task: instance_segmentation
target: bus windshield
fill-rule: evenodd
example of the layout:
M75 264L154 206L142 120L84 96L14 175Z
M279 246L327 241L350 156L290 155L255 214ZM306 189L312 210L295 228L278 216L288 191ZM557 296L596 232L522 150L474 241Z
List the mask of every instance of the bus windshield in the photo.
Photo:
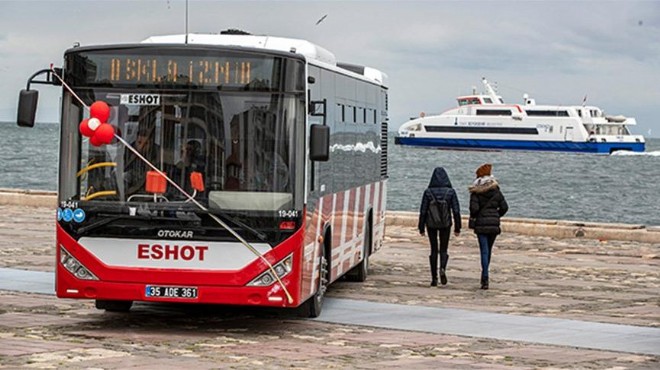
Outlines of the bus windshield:
M304 154L304 124L305 120L304 65L302 61L255 53L248 56L219 50L176 50L135 47L124 51L111 49L75 51L65 55L65 78L77 97L66 89L63 94L59 186L58 196L61 205L74 204L85 211L86 221L61 223L73 236L96 235L116 236L143 235L148 230L165 227L193 229L198 237L214 239L226 237L210 218L210 212L261 240L271 233L277 233L281 215L302 215L304 161L296 159ZM90 115L77 96L89 106L96 101L104 101L111 107L108 123L114 126L116 134L138 152L140 156L116 139L107 145L95 146L79 132L79 123ZM165 174L177 185L153 186L152 178L161 179L153 167ZM204 206L208 211L194 205L190 197ZM268 236L275 243L279 236Z
M295 173L295 145L296 118L305 113L300 96L272 93L165 92L160 93L128 94L100 89L83 92L94 100L103 100L112 107L110 121L124 140L131 144L140 154L187 192L195 195L211 208L242 210L267 210L290 209L294 207ZM92 145L85 139L76 148L70 143L73 155L69 156L67 175L60 180L68 200L139 202L167 202L186 201L187 197L170 184L156 197L145 190L147 173L153 169L116 139L112 144L98 147ZM201 174L205 190L196 192L191 183L192 172ZM73 136L77 127L77 115L73 114L68 125ZM82 111L73 99L68 98L70 112Z
M304 139L305 108L304 61L281 55L206 47L185 48L134 45L125 47L86 48L72 49L65 54L64 79L72 89L63 92L59 187L59 202L65 208L72 204L84 211L83 221L59 223L74 237L89 235L123 236L150 235L149 229L162 228L194 230L197 237L215 240L228 237L211 218L210 212L245 232L254 239L276 242L292 229L283 232L278 228L281 215L293 215L294 230L300 223L304 198L302 194L304 165ZM79 123L90 115L79 99L87 106L98 100L110 105L109 124L114 126L116 134L132 147L135 152L116 139L107 145L95 146L79 133ZM160 177L154 167L169 177L174 183L159 184ZM196 206L190 197L207 209Z
M294 160L304 146L301 133L304 129L304 63L300 60L253 52L242 52L210 47L185 48L133 45L117 47L71 49L65 56L65 79L88 107L94 101L105 101L111 108L109 122L118 134L155 167L167 175L180 187L211 210L266 211L302 209L302 199L296 199L296 186L301 186L302 161ZM63 93L61 163L59 192L61 201L141 203L177 203L189 201L188 197L170 183L155 194L147 186L148 172L154 170L144 160L115 139L111 144L96 147L78 133L79 122L90 114L69 91Z

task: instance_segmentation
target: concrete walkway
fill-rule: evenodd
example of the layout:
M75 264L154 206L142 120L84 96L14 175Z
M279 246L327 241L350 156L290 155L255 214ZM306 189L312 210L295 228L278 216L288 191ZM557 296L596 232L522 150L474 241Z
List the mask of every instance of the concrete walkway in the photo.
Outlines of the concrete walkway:
M439 308L373 302L348 299L327 298L322 315L315 321L352 325L359 325L390 329L516 341L591 349L615 351L660 356L660 329L656 328L561 319L481 312L471 310ZM5 268L0 268L0 290L5 290L44 294L54 294L54 274L49 272L30 271Z
M54 278L54 273L46 272L22 270L6 268L0 268L0 290L17 291L22 292L55 295Z
M361 325L400 330L416 331L505 340L603 350L608 350L641 354L660 355L660 329L653 328L539 317L491 313L459 309L451 309L339 299L328 299L321 315L317 320L350 325Z

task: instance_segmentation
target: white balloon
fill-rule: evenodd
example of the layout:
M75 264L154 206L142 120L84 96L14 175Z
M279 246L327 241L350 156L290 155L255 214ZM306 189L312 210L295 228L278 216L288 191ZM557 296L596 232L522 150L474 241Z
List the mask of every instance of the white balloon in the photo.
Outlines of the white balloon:
M101 124L100 120L96 118L90 118L88 121L88 126L92 131L96 131L96 130Z

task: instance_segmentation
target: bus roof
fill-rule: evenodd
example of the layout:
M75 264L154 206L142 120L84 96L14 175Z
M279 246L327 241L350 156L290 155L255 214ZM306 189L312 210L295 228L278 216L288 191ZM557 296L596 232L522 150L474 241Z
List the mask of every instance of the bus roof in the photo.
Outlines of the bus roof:
M306 40L240 33L225 32L218 34L203 34L189 33L187 36L187 43L192 44L214 45L225 46L235 46L268 50L283 52L290 52L302 55L309 61L315 64L328 65L346 70L359 75L383 85L386 85L387 77L384 73L373 68L353 65L341 63L337 63L335 55L326 49ZM142 41L142 43L161 44L184 44L186 40L186 34L153 36ZM361 68L361 73L357 71ZM353 68L347 68L348 65Z
M266 36L227 34L188 34L188 44L195 44L217 45L228 46L236 46L298 53L303 55L307 58L321 61L329 64L336 65L335 56L327 50L310 42L303 40ZM176 44L181 44L185 43L185 34L173 35L153 36L146 39L141 43Z

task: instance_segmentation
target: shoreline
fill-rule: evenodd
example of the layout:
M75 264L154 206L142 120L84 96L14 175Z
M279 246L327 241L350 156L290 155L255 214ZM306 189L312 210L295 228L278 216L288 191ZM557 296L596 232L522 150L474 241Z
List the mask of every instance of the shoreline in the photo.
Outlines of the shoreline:
M603 223L559 220L505 217L501 219L503 232L534 236L543 236L563 239L574 238L597 239L603 241L611 240L630 241L649 243L660 243L660 226L649 226L638 224ZM17 205L35 207L57 207L56 192L52 191L21 189L0 188L0 205ZM417 228L418 212L405 211L386 211L386 226L395 225ZM467 216L462 216L462 230L470 232L467 227Z

